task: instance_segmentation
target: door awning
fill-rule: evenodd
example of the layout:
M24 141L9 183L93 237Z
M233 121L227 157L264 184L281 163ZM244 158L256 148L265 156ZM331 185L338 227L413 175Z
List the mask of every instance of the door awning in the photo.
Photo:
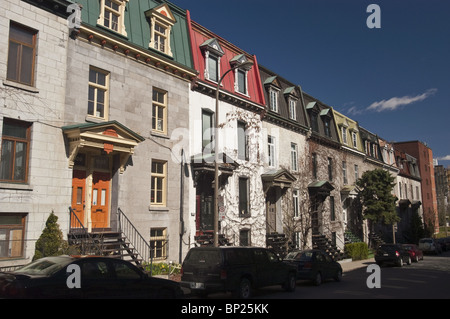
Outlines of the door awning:
M296 181L296 179L290 172L285 169L281 168L282 169L276 169L270 170L262 174L261 176L263 183L265 192L271 187L279 187L282 189L286 188L290 188L292 183Z
M124 125L114 120L100 123L82 123L62 127L63 134L67 137L69 144L69 167L72 168L76 157L80 150L86 148L100 149L108 154L116 153L120 155L120 172L123 173L125 165L130 157L134 152L134 148L146 139Z
M331 191L335 189L334 188L328 181L316 181L309 184L308 187L310 194L324 196L329 196Z

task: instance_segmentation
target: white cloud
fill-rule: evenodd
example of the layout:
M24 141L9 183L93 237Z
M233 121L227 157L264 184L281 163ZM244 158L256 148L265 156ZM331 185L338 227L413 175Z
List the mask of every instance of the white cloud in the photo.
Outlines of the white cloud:
M450 155L445 155L447 156L437 157L437 160L444 161L450 161Z
M384 100L372 103L366 110L373 110L377 112L388 111L393 111L397 109L402 106L411 104L416 102L425 100L426 99L437 92L437 89L428 89L425 93L419 95L413 96L393 97L387 100Z

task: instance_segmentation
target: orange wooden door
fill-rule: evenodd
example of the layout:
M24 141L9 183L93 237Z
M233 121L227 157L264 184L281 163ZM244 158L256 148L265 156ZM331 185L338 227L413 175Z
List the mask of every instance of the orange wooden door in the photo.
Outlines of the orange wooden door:
M108 227L109 213L109 204L110 182L110 174L101 172L94 172L93 175L92 202L91 212L92 228L104 228Z
M72 189L72 202L71 206L77 217L78 217L79 221L75 218L71 218L71 228L81 228L80 221L84 226L85 208L85 198L86 176L86 172L81 170L73 170Z

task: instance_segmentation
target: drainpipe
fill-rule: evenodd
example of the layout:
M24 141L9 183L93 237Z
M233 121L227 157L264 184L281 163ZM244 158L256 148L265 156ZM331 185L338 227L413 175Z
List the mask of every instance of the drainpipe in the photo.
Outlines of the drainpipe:
M179 264L183 263L182 262L182 241L184 230L183 208L184 206L184 176L183 172L184 168L184 149L181 149L181 156L180 177L180 212L179 239Z

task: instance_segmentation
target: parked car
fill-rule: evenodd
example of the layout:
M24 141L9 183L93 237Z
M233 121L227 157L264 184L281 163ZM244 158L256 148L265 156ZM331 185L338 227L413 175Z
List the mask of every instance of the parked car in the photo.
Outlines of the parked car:
M315 285L319 285L324 281L328 279L333 279L337 281L341 280L343 271L341 265L322 251L317 249L310 250L289 252L284 261L291 264L295 265L297 269L297 279L302 280L311 280Z
M437 243L440 245L441 251L442 252L449 250L450 242L449 243L448 238L439 238L438 240L437 238Z
M0 298L31 298L35 299L48 298L54 299L61 298L118 298L122 299L127 298L180 298L184 296L179 283L165 279L150 277L137 267L127 261L106 257L86 257L58 256L41 258L15 271L0 274Z
M417 245L413 244L403 244L403 248L409 252L410 256L412 261L417 262L420 260L423 260L423 252L419 249Z
M403 245L397 244L382 244L377 248L375 255L375 260L378 265L387 264L393 264L402 267L405 263L410 266L411 262L411 257L408 251L401 246Z
M273 252L265 248L249 247L200 247L190 249L182 265L181 287L190 289L193 294L205 295L215 292L232 292L235 297L245 299L251 297L253 288L257 288L280 284L286 291L294 291L296 286L296 268L285 263Z
M437 244L433 238L423 238L419 240L419 249L423 251L425 253L430 253L439 254L442 252L441 247L441 246Z

